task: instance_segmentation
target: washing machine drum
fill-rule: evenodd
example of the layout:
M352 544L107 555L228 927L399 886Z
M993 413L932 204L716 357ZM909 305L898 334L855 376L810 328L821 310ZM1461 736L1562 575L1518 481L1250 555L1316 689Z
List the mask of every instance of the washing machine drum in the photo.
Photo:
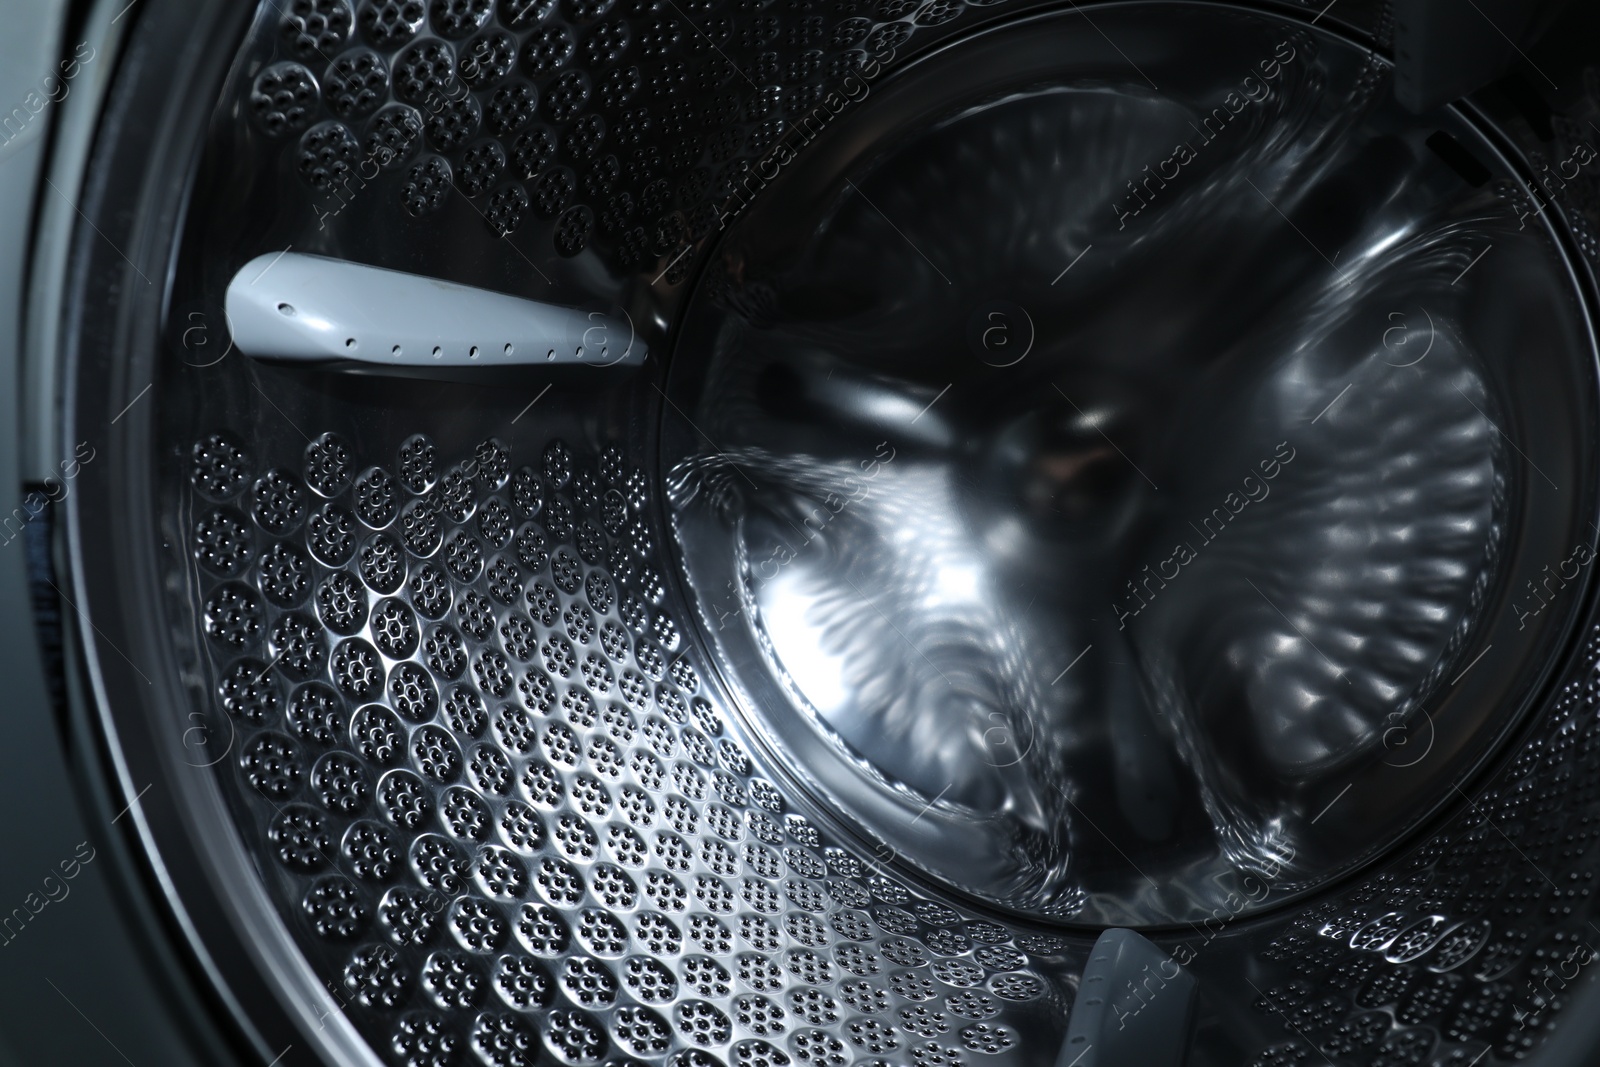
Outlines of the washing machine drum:
M297 0L224 9L145 0L117 75L81 204L63 374L64 440L99 443L67 499L60 581L85 609L68 617L103 748L128 770L133 833L246 1029L332 1063L778 1065L1495 1064L1540 1050L1595 955L1593 856L1600 815L1591 596L1596 535L1595 130L1561 112L1477 103L1412 111L1396 101L1387 7L1294 11L1158 1L1024 10L945 0Z

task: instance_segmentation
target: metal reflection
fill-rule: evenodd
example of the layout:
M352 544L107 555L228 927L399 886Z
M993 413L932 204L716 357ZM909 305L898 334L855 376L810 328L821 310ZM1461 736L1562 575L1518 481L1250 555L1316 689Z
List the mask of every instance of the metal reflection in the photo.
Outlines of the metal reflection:
M797 169L742 219L690 311L672 380L681 419L668 409L667 485L689 583L699 591L709 636L796 775L931 876L1010 909L1083 922L1161 923L1203 916L1254 871L1306 890L1380 849L1444 799L1516 715L1518 686L1550 643L1516 628L1506 590L1571 543L1584 502L1542 484L1533 465L1571 463L1587 416L1587 326L1562 297L1564 264L1506 201L1465 185L1423 146L1437 123L1407 117L1349 46L1268 20L1190 11L1118 38L1161 92L1075 34L1070 19L1010 43L1010 75L939 68L863 115L894 148ZM1208 120L1246 71L1263 87L1227 121ZM1482 683L1457 689L1456 670L1492 645Z

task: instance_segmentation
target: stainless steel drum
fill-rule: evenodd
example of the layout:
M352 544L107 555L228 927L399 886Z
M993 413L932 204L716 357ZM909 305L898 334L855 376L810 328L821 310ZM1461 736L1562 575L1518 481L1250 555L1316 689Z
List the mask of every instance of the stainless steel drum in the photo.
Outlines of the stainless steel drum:
M127 28L59 273L59 405L39 437L76 463L33 571L60 599L67 730L128 889L242 1057L287 1064L944 1067L962 1065L1484 1065L1571 1054L1594 945L1600 758L1592 586L1597 504L1595 83L1564 64L1559 94L1515 78L1458 103L1411 110L1395 98L1417 4L990 4L969 0L308 0L206 6L145 0ZM1098 936L1133 929L1116 959Z

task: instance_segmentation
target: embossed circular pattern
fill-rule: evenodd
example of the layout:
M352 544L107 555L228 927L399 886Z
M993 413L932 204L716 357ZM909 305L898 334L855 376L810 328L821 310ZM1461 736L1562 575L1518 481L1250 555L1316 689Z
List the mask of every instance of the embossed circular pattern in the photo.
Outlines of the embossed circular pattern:
M409 437L385 466L328 433L296 455L272 456L259 474L223 434L194 443L189 484L202 496L189 550L204 591L202 622L215 657L217 706L238 733L237 749L218 768L249 811L281 912L337 1001L386 1058L400 1065L642 1062L757 1067L764 1064L972 1063L1035 1039L1030 1058L1047 1063L1065 1025L1066 940L1011 931L922 896L870 866L789 806L744 746L666 609L644 479L615 448L589 458L557 439L519 466L495 439L448 467L425 436ZM426 513L437 535L420 543L404 533L407 514Z
M981 920L886 877L794 810L745 745L666 607L646 480L614 447L592 459L555 440L521 465L495 440L446 467L427 437L407 438L386 468L327 434L297 455L254 457L223 432L189 448L190 557L201 593L199 620L215 659L215 705L238 732L238 747L218 768L249 802L283 913L345 1009L396 1064L531 1062L533 1048L573 1064L623 1056L671 1064L1051 1062L1086 944ZM1600 629L1594 629L1580 661L1512 762L1440 832L1346 891L1239 938L1187 938L1199 977L1223 986L1247 966L1256 974L1258 1034L1241 1037L1255 1067L1314 1062L1432 1065L1505 1062L1528 1052L1557 1018L1574 971L1593 958L1594 850L1600 835Z
M572 257L593 246L623 270L661 270L675 286L691 273L694 245L716 229L723 206L742 193L749 170L851 74L859 74L873 56L887 62L917 34L931 41L978 0L844 0L828 5L806 3L779 15L743 0L695 0L674 6L646 0L359 0L298 0L283 7L260 72L246 87L247 105L258 130L275 139L304 131L295 168L314 194L340 190L367 158L396 176L386 180L389 202L418 217L440 210L454 186L472 200L494 236L510 235L535 217L550 224L550 240L558 254Z
M1375 1065L1449 1065L1511 1061L1525 1056L1553 1026L1579 973L1595 960L1595 845L1600 836L1600 733L1593 713L1600 696L1600 627L1592 627L1582 655L1535 731L1508 765L1439 832L1354 888L1309 908L1258 949L1250 965L1276 977L1260 986L1254 1007L1267 1026L1282 1027L1284 1039L1266 1046L1251 1062L1252 1067L1277 1067L1323 1060Z
M211 694L239 740L217 771L241 798L281 913L338 1004L385 1059L398 1064L649 1063L692 1065L1053 1063L1087 943L992 924L882 876L795 811L745 748L663 603L661 543L648 521L649 480L613 447L595 460L557 442L512 461L493 444L461 460L493 475L470 486L470 517L454 519L433 445L418 435L392 455L364 455L334 436L268 454L222 431L192 442L186 470L190 523L178 539L194 565L198 625L214 658ZM866 0L776 8L701 0L662 7L632 0L290 0L242 90L243 112L310 192L336 185L369 156L382 166L381 193L414 217L440 210L466 172L489 231L498 237L540 220L564 255L590 249L676 285L748 167L868 53L923 41L978 2ZM1560 1016L1575 955L1593 943L1593 851L1600 820L1600 630L1518 757L1441 832L1340 894L1248 935L1158 939L1194 947L1200 980L1234 992L1242 972L1259 984L1254 1033L1234 1024L1227 1040L1249 1051L1232 1063L1491 1064L1525 1053ZM476 545L481 564L464 580L449 569L445 547L460 532ZM1552 163L1586 132L1557 122ZM361 613L337 633L321 614L325 584L333 612ZM1592 224L1573 215L1584 254L1597 255Z

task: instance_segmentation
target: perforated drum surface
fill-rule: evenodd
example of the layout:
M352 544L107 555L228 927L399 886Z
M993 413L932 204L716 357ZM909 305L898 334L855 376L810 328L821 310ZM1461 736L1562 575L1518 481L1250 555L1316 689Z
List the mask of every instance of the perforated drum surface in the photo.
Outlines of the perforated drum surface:
M516 465L514 449L493 438L447 463L425 436L406 437L382 466L334 433L263 455L221 432L192 443L186 515L215 698L237 740L218 764L287 926L356 1023L394 1063L533 1063L544 1049L564 1062L897 1063L1054 1062L1088 941L998 922L919 892L795 810L743 745L720 696L664 609L642 480L614 448L597 457L554 439ZM1316 1050L1348 1063L1469 1063L1487 1047L1514 1057L1550 1022L1593 934L1589 858L1600 824L1594 701L1598 637L1513 765L1448 826L1391 868L1295 916L1218 936L1212 926L1165 940L1206 982L1255 984L1254 1011L1202 1036L1202 1048L1259 1049L1255 1064L1302 1063Z
M756 762L671 616L654 566L646 481L611 448L597 457L554 439L517 464L514 447L493 438L451 460L422 435L405 437L381 466L335 432L264 454L222 431L192 442L185 514L215 698L235 741L216 766L238 800L238 818L290 930L361 1030L394 1063L531 1063L545 1050L565 1062L896 1063L1054 1062L1088 941L996 921L921 893L797 811ZM1487 1047L1510 1057L1532 1044L1593 941L1590 856L1600 823L1594 696L1597 638L1514 764L1447 827L1389 869L1299 915L1218 936L1212 926L1166 940L1206 982L1256 984L1255 1012L1201 1037L1206 1047L1268 1046L1253 1063L1302 1063L1313 1048L1348 1063L1468 1063Z
M1054 1056L1070 995L1067 941L986 921L909 890L795 812L742 745L669 612L654 555L646 479L613 448L596 457L553 439L524 465L497 439L449 460L423 435L408 437L382 466L337 434L322 434L297 454L257 456L222 432L196 440L191 451L192 547L219 704L239 732L224 767L285 918L365 1030L397 1063L444 1063L467 1051L492 1064L532 1063L540 1046L575 1064L619 1056L749 1064L868 1062L894 1052L933 1064L1004 1051L1042 1063Z
M660 359L632 378L562 378L525 388L360 378L264 366L223 350L218 281L258 253L291 247L571 301L605 295L664 325L749 165L867 54L913 53L970 10L960 3L831 5L294 1L262 5L218 109L176 272L160 371L156 485L166 609L186 622L173 647L194 707L165 709L162 726L212 775L286 933L381 1061L404 1065L569 1063L739 1067L1057 1063L1093 931L1073 926L1070 909L1023 921L953 892L854 834L767 752L706 651L665 523L655 444L665 393ZM1492 777L1470 784L1446 821L1306 903L1232 923L1261 899L1150 936L1200 978L1200 1022L1190 1063L1455 1065L1513 1061L1539 1042L1600 945L1592 895L1600 811L1600 626L1592 625Z

